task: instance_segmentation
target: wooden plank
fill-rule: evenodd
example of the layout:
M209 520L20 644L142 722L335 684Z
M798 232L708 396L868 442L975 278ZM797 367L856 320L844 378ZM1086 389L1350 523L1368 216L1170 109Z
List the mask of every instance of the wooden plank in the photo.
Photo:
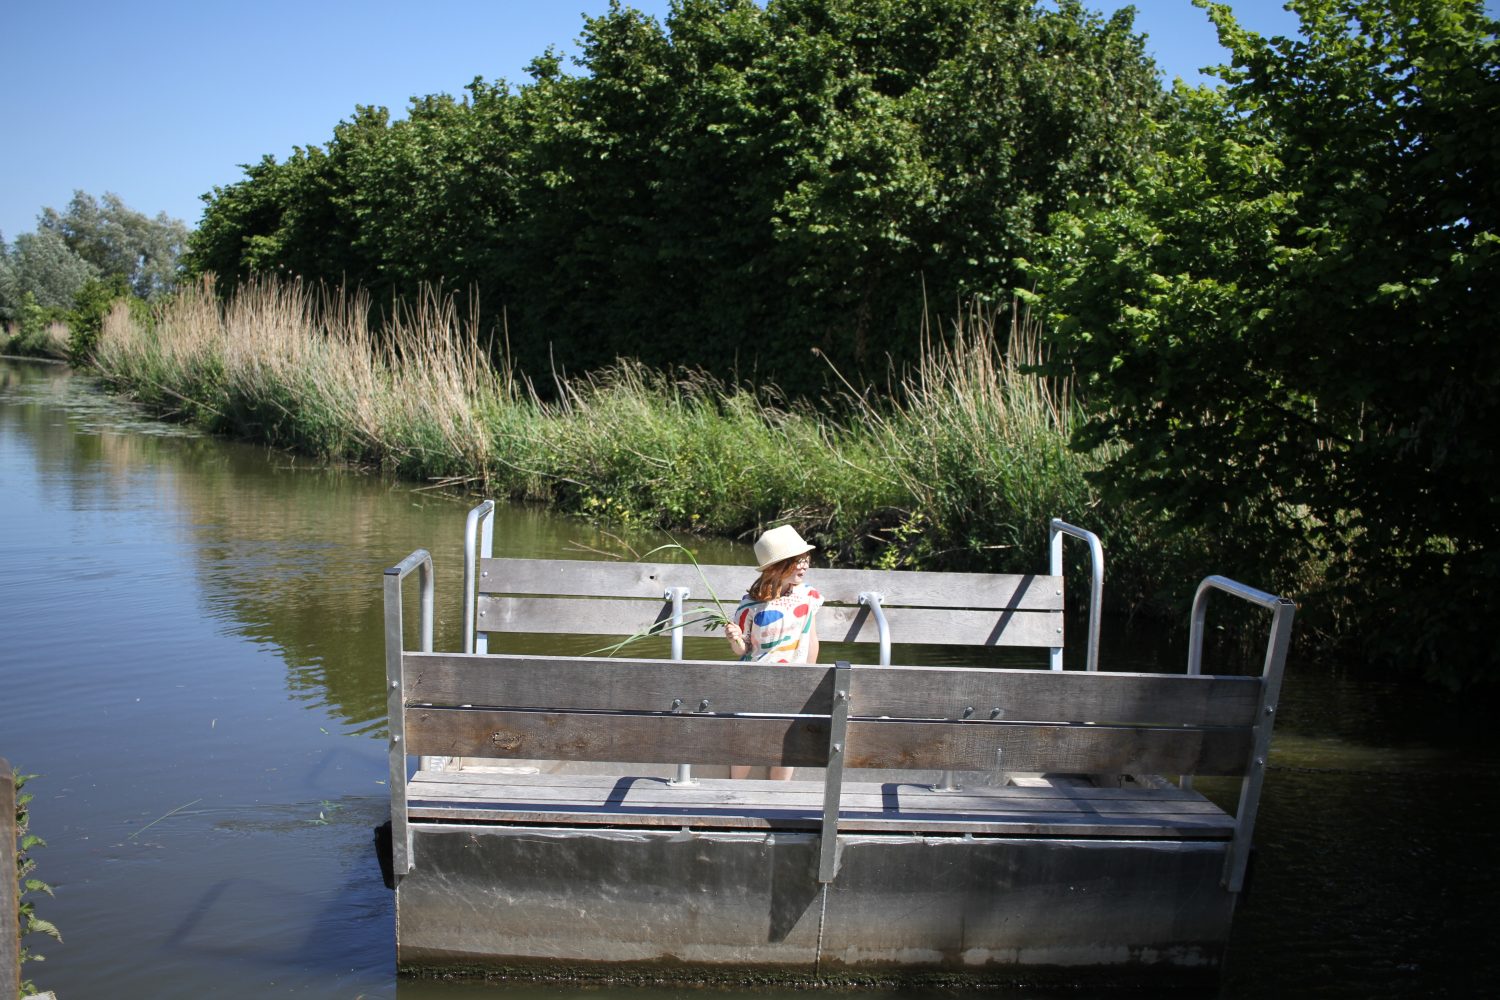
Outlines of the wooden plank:
M476 804L497 801L524 801L557 807L569 804L604 805L607 800L649 808L720 807L758 811L775 808L795 808L813 813L822 809L823 785L815 780L731 782L725 779L701 779L693 785L673 785L666 778L619 775L505 775L421 770L412 784L412 796L429 803ZM938 791L925 784L885 782L849 781L840 800L844 811L962 815L988 814L997 811L1024 813L1086 812L1113 815L1224 816L1223 810L1202 796L1173 787L1170 791L1107 788L1005 787L980 786Z
M1261 679L1256 677L1097 672L1002 668L866 666L854 669L851 712L862 717L946 718L1006 721L1080 722L1213 727L1251 726L1259 719Z
M1015 725L991 724L1000 731L1001 766L1008 770L1093 774L1161 773L1238 776L1245 773L1254 731L1243 728L1203 729L1069 725Z
M726 605L735 605L757 575L754 567L707 564L696 569L688 564L499 558L481 560L479 587L481 594L526 594L661 599L668 587L688 587L692 603L711 602L713 594ZM887 606L944 607L1058 611L1064 608L1061 577L1034 575L857 570L814 567L808 579L830 603L857 605L860 592L882 592Z
M707 700L710 711L827 714L832 694L829 666L747 664L733 661L680 661L487 654L406 654L405 659L406 701L439 705L650 711L671 711L675 699L689 712ZM852 678L852 716L960 720L968 709L974 720L1116 723L1220 727L1252 725L1259 715L1260 678L957 667L899 667L856 667Z
M680 711L747 712L782 714L827 714L833 701L832 666L747 664L736 661L677 661L480 654L406 654L405 658L406 701L430 705L668 712L677 707Z
M406 712L406 753L424 755L644 763L679 763L820 766L826 762L829 721L826 717L771 718L697 715L642 715L411 707ZM862 720L849 724L848 767L919 769L987 770L995 767L1004 725L990 724Z
M482 789L489 794L485 800L453 794L442 774L422 772L413 784L412 817L453 822L471 821L541 824L815 830L820 822L821 784L804 781L783 782L706 780L691 788L668 786L662 779L596 777L560 790L539 776L518 784L485 786L459 785L467 794ZM1112 789L1094 789L1087 794L1036 796L1037 789L989 789L983 793L935 793L909 785L894 791L888 785L855 782L846 787L840 810L840 829L873 832L965 833L991 835L1112 836L1224 839L1231 835L1232 819L1206 800L1189 801L1164 797L1156 803L1110 795Z
M550 597L485 597L477 601L477 627L480 631L625 636L663 625L670 618L670 605L658 599L646 600ZM885 611L893 642L926 644L1051 647L1063 644L1061 612L1042 611L1009 611L888 607ZM868 607L829 606L818 612L818 634L823 641L878 642L877 622ZM689 626L695 634L702 634L699 626Z
M481 597L477 603L476 629L486 632L519 632L549 634L578 634L608 636L625 636L659 627L671 617L671 605L658 597L652 600L543 598Z
M16 875L17 867L16 791L11 766L4 758L0 758L0 997L19 996L20 973L19 942L19 888Z

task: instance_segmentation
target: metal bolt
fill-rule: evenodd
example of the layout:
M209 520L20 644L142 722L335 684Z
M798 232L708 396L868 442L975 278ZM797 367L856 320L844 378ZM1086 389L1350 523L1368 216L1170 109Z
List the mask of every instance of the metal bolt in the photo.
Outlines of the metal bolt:
M1265 766L1265 760L1262 756L1255 759L1256 766Z
M489 574L486 570L481 572L481 577L483 578L487 578Z
M841 702L847 700L849 694L844 690L838 690L835 694L835 700Z
M704 712L708 711L709 706L709 702L706 698L701 701L698 707L698 712Z
M998 718L1001 714L1001 709L997 707L991 710L989 718L993 719Z
M842 753L843 749L843 745L840 743L834 743L832 749L835 754Z
M966 719L970 717L974 714L974 708L971 706L967 706L963 711L961 717L962 718Z
M401 742L401 735L395 735L391 738L393 743L398 744Z
M399 681L393 680L390 683L390 687L393 689L398 689L400 685Z
M683 702L680 698L673 699L671 707L672 711L679 710Z
M1269 705L1265 707L1265 714L1270 715L1274 714L1275 706Z

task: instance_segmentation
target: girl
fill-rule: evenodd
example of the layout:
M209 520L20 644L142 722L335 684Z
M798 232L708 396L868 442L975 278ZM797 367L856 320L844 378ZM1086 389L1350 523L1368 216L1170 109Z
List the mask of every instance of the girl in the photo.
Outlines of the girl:
M806 542L792 526L784 525L766 531L753 545L760 573L724 630L732 651L742 660L775 663L817 663L819 647L815 618L824 598L804 583L814 546ZM776 780L790 780L793 768L772 766L769 777ZM749 766L731 765L731 778L747 777Z

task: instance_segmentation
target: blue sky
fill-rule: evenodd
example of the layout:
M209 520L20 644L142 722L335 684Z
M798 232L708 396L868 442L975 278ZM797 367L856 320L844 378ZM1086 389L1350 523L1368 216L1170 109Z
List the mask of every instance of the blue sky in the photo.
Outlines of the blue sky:
M384 105L399 115L413 95L457 93L476 76L523 81L523 66L550 44L574 53L584 11L595 15L608 8L608 0L283 0L247 3L224 0L6 0L0 11L0 88L7 112L0 157L0 231L8 241L33 228L44 205L63 210L77 188L95 196L114 191L132 208L153 216L161 210L194 226L202 214L201 194L242 178L240 166L270 154L282 159L297 145L322 144L357 104ZM1137 24L1166 79L1203 80L1198 68L1221 61L1224 54L1205 15L1187 0L1135 0ZM1296 19L1281 8L1283 0L1230 0L1243 25L1267 35L1295 33ZM669 0L634 0L630 5L664 19ZM1085 0L1086 6L1106 13L1125 5L1125 0Z

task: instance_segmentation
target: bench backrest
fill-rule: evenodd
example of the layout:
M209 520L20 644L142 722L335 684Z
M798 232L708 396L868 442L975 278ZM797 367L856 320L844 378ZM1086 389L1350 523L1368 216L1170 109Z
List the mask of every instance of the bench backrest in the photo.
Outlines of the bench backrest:
M880 637L872 608L860 602L861 594L877 592L895 642L946 645L1060 648L1063 644L1063 590L1061 576L855 570L816 568L808 579L827 601L818 616L818 634L824 642L877 642ZM666 595L674 588L686 588L685 608L712 607L715 596L730 614L755 576L754 568L743 566L488 558L479 563L475 625L477 633L563 633L626 636L669 625L673 607Z
M632 763L696 762L813 766L826 765L831 719L840 711L837 692L844 690L848 720L844 767L868 768L1240 775L1246 773L1263 691L1260 677L1115 673L955 667L844 667L833 665L780 665L574 657L406 652L400 677L407 754Z

